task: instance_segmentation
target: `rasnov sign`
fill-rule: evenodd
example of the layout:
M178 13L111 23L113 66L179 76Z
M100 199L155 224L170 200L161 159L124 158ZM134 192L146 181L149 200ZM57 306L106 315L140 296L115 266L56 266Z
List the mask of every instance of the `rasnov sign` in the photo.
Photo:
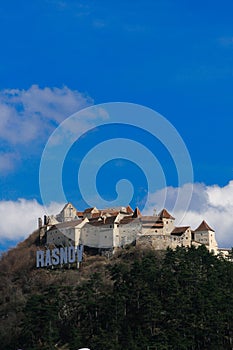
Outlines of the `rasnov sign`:
M39 249L36 253L36 266L37 268L42 267L55 266L59 265L75 263L76 262L79 264L82 260L83 249L83 245L79 245L76 249L74 246L55 248L51 250L48 249L44 251L40 250Z

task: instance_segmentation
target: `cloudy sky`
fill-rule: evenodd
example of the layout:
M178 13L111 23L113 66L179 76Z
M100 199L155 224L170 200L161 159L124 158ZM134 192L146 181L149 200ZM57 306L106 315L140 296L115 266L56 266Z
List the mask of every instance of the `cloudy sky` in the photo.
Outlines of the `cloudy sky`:
M138 135L138 130L116 125L114 132L107 128L100 128L85 134L65 162L64 187L67 200L72 200L80 211L87 205L77 187L76 178L81 160L89 150L99 143L109 139L130 137L151 150L160 164L166 181L164 187L159 186L152 191L145 207L145 198L148 194L147 177L139 166L139 161L121 159L121 155L101 167L97 179L99 193L107 200L112 198L116 183L121 179L128 179L133 186L134 194L130 204L152 213L154 207L159 209L166 192L165 206L171 210L179 191L181 200L173 213L178 220L195 228L203 218L215 229L219 245L223 247L233 246L233 162L232 158L233 140L232 134L233 126L233 4L231 0L196 2L161 0L132 1L50 0L20 1L11 0L0 3L1 54L0 59L0 244L0 250L6 249L28 235L37 226L37 217L43 215L45 211L39 184L39 167L43 151L50 136L66 118L85 107L108 102L128 102L145 106L158 112L170 122L184 141L191 158L194 176L193 183L179 183L171 155L145 131ZM51 203L46 203L48 211L57 213L64 202L51 198ZM189 207L182 203L192 189L192 197Z

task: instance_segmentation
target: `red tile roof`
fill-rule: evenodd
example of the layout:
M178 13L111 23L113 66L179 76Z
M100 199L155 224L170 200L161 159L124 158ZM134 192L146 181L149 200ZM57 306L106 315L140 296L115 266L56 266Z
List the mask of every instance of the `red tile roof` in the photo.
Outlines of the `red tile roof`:
M133 213L133 216L131 217L135 218L143 216L142 215L138 207L136 207Z
M184 234L186 230L190 228L190 226L184 226L182 227L175 227L173 231L172 230L171 235L177 235L179 236L183 234L183 232Z
M137 223L141 222L139 220L139 218L134 218L131 216L127 216L123 218L120 220L120 223L121 225L128 224L135 221Z
M159 223L163 224L162 219L157 216L142 216L141 219L142 222L148 222Z
M110 217L103 218L102 217L100 221L99 218L95 218L89 219L89 221L90 222L86 223L94 226L109 225L116 223L116 220L117 216L108 216Z
M91 217L93 218L97 218L101 216L100 215L99 213L92 213Z
M92 208L88 208L84 210L84 213L90 213L95 209L93 206Z
M101 210L100 215L104 215L108 214L112 216L114 216L115 214L115 216L119 214L119 211L112 209L104 209L106 210Z
M168 219L172 219L175 220L175 219L165 208L163 209L162 210L159 214L158 216L162 219L164 218Z
M132 212L133 214L133 210L129 204L126 208L127 213L131 214Z
M195 232L202 231L210 231L215 232L206 222L204 219L201 224L196 228Z

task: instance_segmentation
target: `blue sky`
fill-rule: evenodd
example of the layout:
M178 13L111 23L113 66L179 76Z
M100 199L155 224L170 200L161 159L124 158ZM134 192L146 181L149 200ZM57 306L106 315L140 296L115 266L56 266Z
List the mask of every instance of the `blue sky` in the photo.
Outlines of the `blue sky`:
M231 153L233 146L233 24L232 20L233 6L232 1L142 1L68 1L44 0L19 2L19 1L0 2L0 21L1 43L0 68L0 220L0 239L3 248L27 235L36 223L34 216L43 212L39 183L39 164L46 142L53 131L63 120L80 109L91 105L117 101L139 104L150 108L160 113L174 126L184 140L191 157L193 166L195 189L187 219L195 227L203 216L216 229L221 245L233 245L231 210L233 206L232 191L233 165ZM145 178L138 166L122 160L120 167L117 160L102 167L97 180L100 193L108 199L114 190L114 182L123 177L130 179L136 189L131 205L141 205L147 188ZM153 150L165 172L167 184L171 189L167 203L178 188L177 178L170 156L158 142ZM84 154L94 143L109 138L109 131L102 129L95 133L90 133L80 142L78 154ZM83 209L84 204L68 182L65 186L68 197ZM68 171L72 170L74 181L77 159L72 164L72 154L65 164ZM150 136L142 133L138 139L147 146L150 142ZM159 203L160 193L156 193L151 207ZM20 221L24 212L28 212L24 226ZM118 132L125 137L127 132L119 127ZM136 138L137 131L130 130L132 138ZM56 202L51 210L57 210ZM113 185L107 181L113 178Z

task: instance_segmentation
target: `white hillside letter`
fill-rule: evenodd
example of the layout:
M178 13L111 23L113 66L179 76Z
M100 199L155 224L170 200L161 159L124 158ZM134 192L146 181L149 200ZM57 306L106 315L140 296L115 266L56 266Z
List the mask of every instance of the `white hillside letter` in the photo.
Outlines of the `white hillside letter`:
M37 269L39 267L44 267L44 251L37 251L36 254L36 265Z
M67 252L67 247L63 248L60 248L60 262L61 266L64 262L64 264L67 264L67 259L68 261L67 257L68 259Z
M45 262L45 266L51 266L52 264L51 259L50 250L46 250Z
M75 247L71 246L68 248L68 257L69 263L74 263L76 259L76 256Z
M52 264L54 265L58 265L60 260L59 254L59 250L58 248L54 248L52 251Z

